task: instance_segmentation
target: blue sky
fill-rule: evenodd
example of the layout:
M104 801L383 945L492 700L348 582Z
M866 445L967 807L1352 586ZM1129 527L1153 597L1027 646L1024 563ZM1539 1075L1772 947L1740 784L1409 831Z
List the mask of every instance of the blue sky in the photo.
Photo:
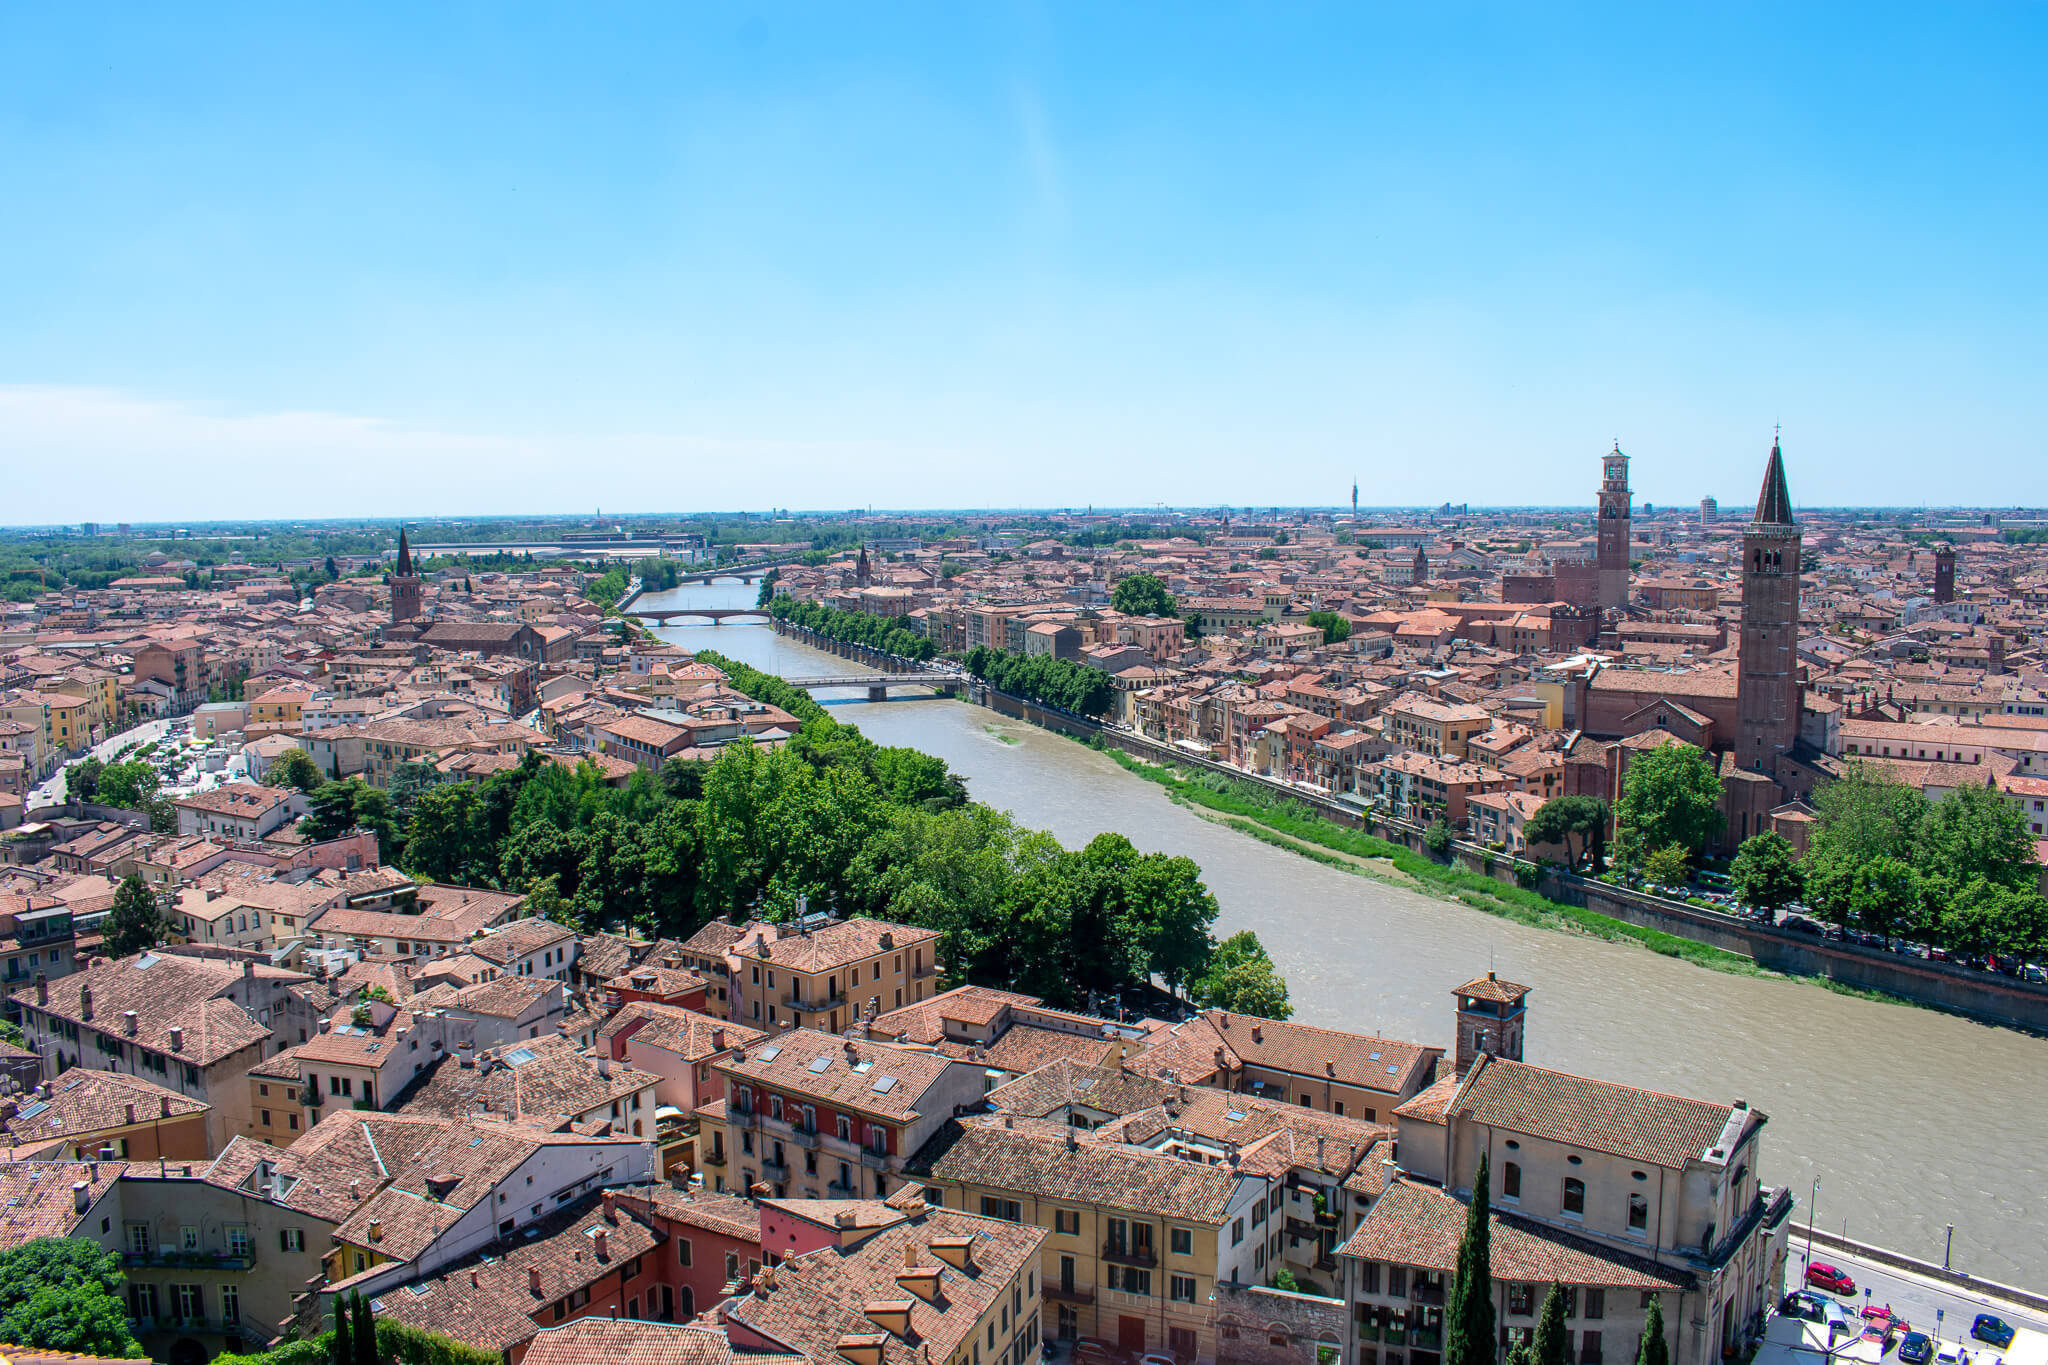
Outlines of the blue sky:
M0 11L0 426L10 522L788 507L1339 503L1356 475L1368 504L1590 502L1600 453L1618 436L1648 501L1752 500L1776 421L1800 503L2048 503L2046 6L1813 6L525 5L12 6Z

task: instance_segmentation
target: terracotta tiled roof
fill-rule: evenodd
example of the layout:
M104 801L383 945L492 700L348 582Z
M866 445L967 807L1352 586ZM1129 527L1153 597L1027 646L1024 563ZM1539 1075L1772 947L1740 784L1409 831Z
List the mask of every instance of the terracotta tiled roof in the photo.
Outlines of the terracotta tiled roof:
M1692 1276L1498 1211L1491 1216L1491 1271L1496 1281L1645 1290L1692 1288ZM1454 1271L1468 1212L1467 1205L1436 1188L1398 1179L1380 1196L1355 1234L1340 1249L1341 1255L1437 1271Z
M1455 995L1497 1003L1512 1004L1524 998L1530 991L1529 987L1501 980L1490 973L1485 977L1468 982L1456 989Z
M118 1181L128 1164L120 1162L56 1162L30 1161L0 1164L0 1250L6 1250L43 1237L69 1237L82 1219L75 1202L74 1184L85 1182L88 1211Z
M773 962L795 971L813 972L830 970L886 952L928 945L941 937L936 931L863 917L855 917L831 923L809 932L775 938L775 926L749 926L745 939L732 950L744 958ZM891 938L891 947L885 948L881 941L885 934Z
M244 963L192 957L166 952L136 954L48 982L48 1003L37 1005L35 986L17 990L13 995L23 1006L133 1042L137 1046L204 1066L271 1038L272 1032L226 996L242 976ZM310 981L303 974L257 965L252 971L259 980L280 984ZM136 1013L136 1034L126 1035L123 1014L130 1010ZM91 992L92 1019L86 1020L82 1002L84 992ZM173 1049L170 1030L182 1029L180 1045Z
M1280 1071L1302 1077L1330 1079L1342 1084L1398 1095L1429 1079L1443 1050L1387 1039L1211 1009L1204 1012L1230 1048L1247 1066Z
M928 1361L949 1359L965 1345L981 1317L1036 1257L1047 1232L1037 1227L932 1209L912 1219L879 1230L850 1247L831 1245L789 1260L758 1277L752 1293L729 1302L723 1310L727 1319L816 1362L838 1362L846 1336L867 1337L879 1347L884 1365L922 1365ZM935 1238L969 1238L973 1269L963 1272L946 1263L930 1250ZM878 1301L895 1301L908 1316L906 1333L888 1332L864 1310ZM933 1303L899 1284L907 1266L916 1266L938 1280Z
M581 1054L572 1040L558 1036L524 1042L491 1063L465 1067L449 1056L435 1063L400 1098L400 1112L410 1115L455 1117L478 1111L502 1118L541 1120L551 1117L579 1117L654 1086L659 1078L622 1062L602 1063L609 1075L600 1074L600 1060ZM631 1112L622 1108L622 1128L630 1132ZM648 1108L639 1116L651 1124L654 1116Z
M15 1146L45 1143L166 1118L204 1114L211 1106L138 1077L74 1067L50 1083L47 1102L24 1097L4 1126L5 1143Z
M1482 1057L1467 1074L1465 1084L1451 1106L1451 1112L1491 1128L1527 1134L1563 1144L1671 1167L1704 1157L1725 1130L1732 1107L1544 1069L1502 1059Z
M760 1236L760 1207L752 1200L741 1196L683 1192L666 1183L621 1187L617 1192L621 1199L636 1201L635 1205L661 1217L758 1244ZM801 1201L806 1205L826 1201Z
M762 1045L736 1052L715 1066L728 1080L729 1094L733 1083L747 1083L817 1100L821 1104L906 1122L920 1116L922 1096L956 1063L941 1055L890 1044L842 1039L833 1034L807 1029L785 1032ZM827 1064L813 1071L812 1067L820 1058ZM894 1084L881 1086L885 1078L894 1078Z
M716 1328L596 1317L589 1317L540 1330L531 1340L522 1358L522 1365L587 1365L600 1361L607 1365L729 1365L734 1357L725 1333ZM751 1353L745 1357L749 1365L761 1365ZM777 1365L786 1365L793 1357L776 1357Z
M950 1123L908 1162L908 1171L1062 1201L1094 1203L1219 1225L1239 1176L1228 1167L1197 1164L1128 1147L1084 1144L1070 1150L1057 1134L1042 1136L1021 1130Z
M1074 1106L1121 1116L1158 1106L1175 1093L1175 1085L1115 1068L1081 1064L1062 1060L1040 1067L989 1092L986 1100L1000 1112L1042 1118Z

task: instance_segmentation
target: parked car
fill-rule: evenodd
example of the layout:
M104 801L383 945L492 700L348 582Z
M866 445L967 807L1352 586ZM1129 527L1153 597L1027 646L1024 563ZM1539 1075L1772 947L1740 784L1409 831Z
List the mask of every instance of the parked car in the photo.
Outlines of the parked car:
M1926 1365L1933 1353L1933 1342L1926 1334L1918 1332L1909 1332L1901 1339L1898 1349L1898 1358L1902 1365Z
M1853 1295L1856 1290L1856 1285L1850 1276L1831 1264L1815 1262L1809 1266L1806 1276L1806 1283L1840 1295Z
M2015 1328L1994 1315L1980 1313L1974 1320L1971 1331L1972 1337L2003 1349L2010 1346L2015 1336Z
M1936 1353L1934 1365L1968 1365L1970 1354L1958 1343L1939 1343Z
M1782 927L1793 932L1817 936L1823 933L1822 926L1811 920L1801 916L1793 915L1786 918L1782 923Z

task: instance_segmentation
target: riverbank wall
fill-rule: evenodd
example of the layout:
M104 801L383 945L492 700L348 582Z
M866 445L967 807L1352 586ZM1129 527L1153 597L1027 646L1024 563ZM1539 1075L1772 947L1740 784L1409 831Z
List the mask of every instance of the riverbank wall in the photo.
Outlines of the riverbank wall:
M2005 1026L2048 1034L2048 986L1805 934L1545 867L1533 889L1548 899L1750 958L1762 967L1788 975L1819 978ZM1037 703L974 680L965 690L966 699L1002 715L1087 743L1113 748L1146 762L1173 765L1251 784L1324 821L1355 829L1426 856L1423 827L1375 810L1243 770L1128 730ZM1460 869L1510 885L1519 884L1518 869L1530 867L1515 856L1460 841L1449 855ZM775 629L812 647L870 666L915 670L920 664L865 647L836 641L778 620Z
M1790 1246L1803 1250L1809 1242L1816 1249L1824 1248L1866 1262L1904 1271L2040 1312L2048 1312L2048 1295L1987 1279L1829 1232L1822 1228L1795 1223L1789 1229Z

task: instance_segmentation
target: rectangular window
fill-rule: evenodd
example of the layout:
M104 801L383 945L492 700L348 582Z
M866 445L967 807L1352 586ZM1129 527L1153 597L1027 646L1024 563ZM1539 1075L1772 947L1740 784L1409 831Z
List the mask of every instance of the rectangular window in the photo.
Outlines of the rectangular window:
M1359 1266L1360 1282L1360 1292L1376 1296L1379 1292L1380 1265L1376 1262L1364 1262Z
M239 1297L237 1285L224 1283L220 1288L221 1308L221 1319L223 1326L239 1325Z
M196 1284L180 1284L173 1286L173 1304L176 1317L181 1322L199 1322L204 1320L204 1303L203 1286Z
M1569 1215L1583 1216L1585 1204L1585 1187L1584 1182L1575 1178L1568 1177L1563 1180L1562 1206L1563 1212Z
M226 1231L230 1256L245 1258L250 1255L251 1249L249 1230L243 1226L230 1226Z
M1173 1301L1191 1304L1195 1302L1196 1288L1196 1281L1194 1277L1173 1274L1170 1278L1170 1296Z
M1513 1283L1509 1285L1507 1297L1508 1313L1515 1316L1531 1316L1534 1310L1534 1285L1526 1283Z
M280 1250L284 1252L302 1252L305 1246L303 1229L295 1228L280 1229Z
M1589 1330L1581 1333L1581 1348L1580 1357L1581 1365L1601 1365L1602 1359L1601 1331Z
M1233 1220L1231 1236L1231 1245L1236 1246L1242 1243L1245 1233L1245 1220L1240 1217Z
M148 1223L125 1223L126 1240L130 1254L147 1257L151 1252L151 1231Z
M1171 1231L1171 1252L1178 1256L1193 1256L1193 1230L1175 1227Z
M985 1196L981 1199L981 1216L1015 1222L1021 1222L1021 1204L1017 1201Z
M1595 1320L1604 1318L1604 1290L1597 1288L1587 1288L1585 1292L1584 1307L1584 1318Z
M1078 1236L1080 1220L1078 1211L1062 1210L1055 1209L1055 1231L1061 1235Z
M691 1267L693 1250L691 1241L687 1238L678 1238L679 1262L682 1267Z
M201 1231L199 1227L191 1225L185 1225L180 1228L181 1250L188 1253L200 1251L201 1247Z

